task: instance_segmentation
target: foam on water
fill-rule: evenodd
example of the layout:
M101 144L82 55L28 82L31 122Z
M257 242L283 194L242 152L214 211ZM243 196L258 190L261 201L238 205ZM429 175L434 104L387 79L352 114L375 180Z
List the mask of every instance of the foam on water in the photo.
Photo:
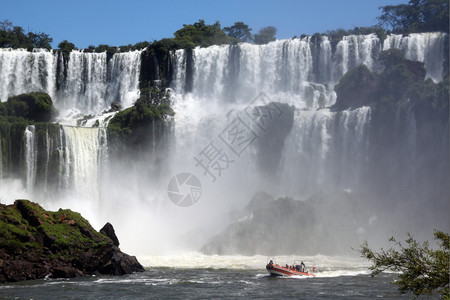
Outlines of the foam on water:
M182 253L169 255L147 255L139 256L138 259L146 268L164 268L187 269L220 269L243 270L261 270L266 276L265 267L269 259L273 259L278 264L283 265L287 264L291 265L297 260L303 261L306 265L308 271L314 273L318 277L327 277L354 276L362 274L370 274L368 269L369 263L361 258L350 257L317 255L312 256L290 255L278 256L274 258L261 255L250 256L232 255L207 255L197 252L186 252ZM312 267L316 267L316 272L312 272ZM304 278L304 276L294 276L294 277Z

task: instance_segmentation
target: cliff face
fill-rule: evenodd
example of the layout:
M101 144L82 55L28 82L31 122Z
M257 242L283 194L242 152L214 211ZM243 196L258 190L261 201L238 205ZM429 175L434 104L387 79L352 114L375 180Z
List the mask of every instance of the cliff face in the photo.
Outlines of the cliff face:
M117 238L112 227L109 223L98 233L79 213L61 209L56 212L47 211L37 204L26 200L18 200L12 205L0 205L0 282L17 281L43 278L47 276L54 278L68 278L86 275L103 274L120 275L144 271L144 269L134 256L130 256L120 251Z

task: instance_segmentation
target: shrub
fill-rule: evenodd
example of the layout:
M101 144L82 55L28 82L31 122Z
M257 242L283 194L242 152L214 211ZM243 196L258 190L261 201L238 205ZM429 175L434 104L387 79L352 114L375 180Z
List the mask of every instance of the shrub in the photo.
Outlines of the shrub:
M8 116L20 117L25 119L34 121L39 122L46 122L51 121L56 111L51 98L48 94L44 93L36 92L9 97L6 103L6 107L8 111Z

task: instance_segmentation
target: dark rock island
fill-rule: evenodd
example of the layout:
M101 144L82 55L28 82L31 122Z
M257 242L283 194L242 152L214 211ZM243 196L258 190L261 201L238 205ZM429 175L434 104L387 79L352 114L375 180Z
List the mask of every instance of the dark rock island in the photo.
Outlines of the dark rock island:
M101 231L97 232L80 214L67 209L60 209L55 212L47 211L37 204L26 200L17 200L11 205L0 205L0 282L16 281L45 278L69 278L90 275L122 275L145 270L134 256L130 256L120 251L118 247L119 243L111 224L107 223Z

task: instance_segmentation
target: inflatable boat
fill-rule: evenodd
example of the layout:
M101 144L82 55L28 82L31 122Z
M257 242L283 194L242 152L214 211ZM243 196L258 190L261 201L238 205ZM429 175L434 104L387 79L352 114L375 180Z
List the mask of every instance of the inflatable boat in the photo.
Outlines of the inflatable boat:
M302 261L299 265L296 260L293 265L291 265L281 266L275 263L271 260L266 264L266 269L271 276L302 276L315 277L316 275L309 272L305 270L305 266L303 262ZM313 267L313 271L315 271L315 267Z

